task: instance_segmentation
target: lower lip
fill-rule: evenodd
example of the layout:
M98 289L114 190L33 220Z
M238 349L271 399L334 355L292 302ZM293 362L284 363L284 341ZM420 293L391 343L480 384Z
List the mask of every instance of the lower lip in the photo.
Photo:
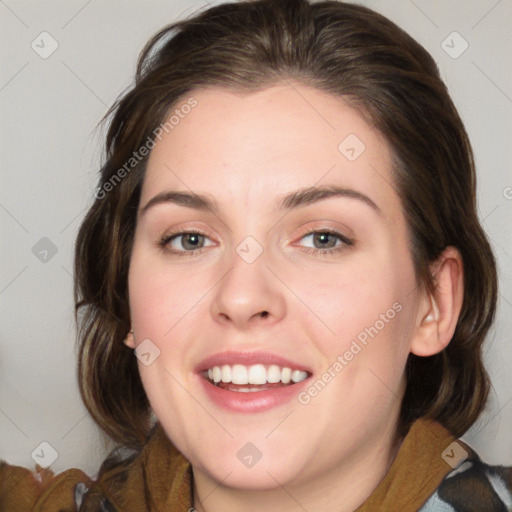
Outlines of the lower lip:
M204 390L209 399L217 405L225 409L235 412L245 412L249 413L262 412L284 404L289 402L298 395L301 390L306 384L309 378L295 384L261 391L247 392L243 392L229 391L218 387L211 383L200 375L198 375Z

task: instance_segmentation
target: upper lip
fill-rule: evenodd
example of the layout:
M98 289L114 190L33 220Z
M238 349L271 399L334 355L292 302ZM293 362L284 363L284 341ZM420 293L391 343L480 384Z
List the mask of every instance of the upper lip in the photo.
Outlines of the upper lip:
M205 358L196 366L195 370L199 373L216 366L242 364L248 366L259 364L268 365L276 365L282 367L288 367L294 370L300 370L312 373L310 369L306 366L281 356L269 352L257 351L252 352L232 351L227 351L215 354Z

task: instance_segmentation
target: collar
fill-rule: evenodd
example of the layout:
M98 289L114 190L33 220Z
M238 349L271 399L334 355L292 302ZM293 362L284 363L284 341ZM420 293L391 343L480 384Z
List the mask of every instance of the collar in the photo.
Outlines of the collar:
M447 462L450 455L457 456L458 450L447 450L456 439L449 431L438 422L421 417L412 424L398 451L386 475L367 499L355 512L391 511L398 510L405 512L416 512L435 491L446 475L453 470L453 466ZM449 461L453 463L458 461Z
M445 450L457 439L446 428L436 421L420 418L412 424L397 453L386 475L366 500L355 512L365 512L402 510L402 512L417 511L421 506L435 491L443 479L453 468L447 461ZM168 511L187 512L192 508L192 468L187 459L172 445L162 427L158 423L155 433L144 449L142 455L143 477L148 510L152 512Z

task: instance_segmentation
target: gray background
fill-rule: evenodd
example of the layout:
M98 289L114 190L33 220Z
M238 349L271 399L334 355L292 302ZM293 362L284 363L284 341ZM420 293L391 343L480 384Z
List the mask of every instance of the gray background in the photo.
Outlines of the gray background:
M72 288L72 263L73 243L79 223L92 199L101 148L101 131L94 129L108 107L131 82L138 53L149 37L164 25L205 5L202 1L170 0L128 2L91 0L46 1L0 0L1 67L0 72L0 139L1 151L0 230L1 249L0 286L0 457L13 464L35 467L30 453L53 457L52 449L39 443L48 442L58 455L50 468L57 472L70 467L80 467L93 476L107 448L80 401L76 384ZM491 463L512 464L512 343L511 222L512 218L511 129L512 97L511 63L512 43L512 0L385 0L360 2L383 13L408 31L434 55L465 123L474 147L479 175L479 213L498 257L501 287L497 322L489 338L485 355L495 388L486 413L463 438L479 451L483 458ZM47 31L59 46L46 60L39 56L55 45L43 32ZM466 41L469 47L458 56ZM456 30L464 39L451 35Z

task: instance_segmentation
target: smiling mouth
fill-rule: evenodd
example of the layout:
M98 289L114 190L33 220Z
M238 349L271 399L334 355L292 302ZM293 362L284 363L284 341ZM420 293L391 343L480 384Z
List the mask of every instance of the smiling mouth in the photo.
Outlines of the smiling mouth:
M224 390L239 392L255 392L268 390L293 385L301 382L311 375L306 371L293 369L289 367L283 367L276 365L267 365L259 364L247 366L239 364L231 365L214 366L202 372L202 376L212 384Z

